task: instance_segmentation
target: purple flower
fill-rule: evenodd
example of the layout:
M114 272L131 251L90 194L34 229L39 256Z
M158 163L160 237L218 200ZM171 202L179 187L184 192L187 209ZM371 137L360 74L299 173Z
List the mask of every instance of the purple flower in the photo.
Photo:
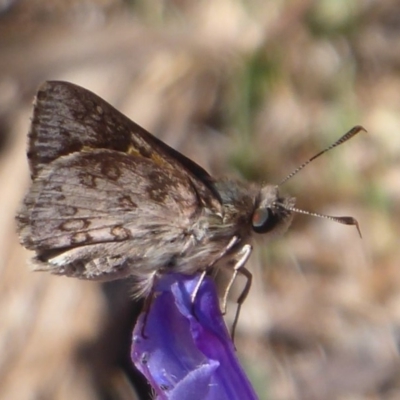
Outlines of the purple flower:
M234 347L221 314L215 284L211 278L206 277L200 287L193 306L191 296L201 275L190 276L179 274L166 274L159 278L149 310L142 313L134 329L131 357L136 367L145 375L157 395L156 399L181 400L187 399L196 400L252 400L258 398L238 361Z

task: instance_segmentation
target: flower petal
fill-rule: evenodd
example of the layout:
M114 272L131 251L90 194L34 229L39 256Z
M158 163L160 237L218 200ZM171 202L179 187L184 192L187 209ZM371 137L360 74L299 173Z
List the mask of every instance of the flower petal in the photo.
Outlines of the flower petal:
M193 304L191 298L201 276L197 275L191 276L180 274L165 274L157 281L149 309L141 314L133 332L132 359L137 368L144 374L154 389L159 399L224 400L253 400L257 397L238 361L234 347L221 314L215 284L211 278L206 277L201 284Z

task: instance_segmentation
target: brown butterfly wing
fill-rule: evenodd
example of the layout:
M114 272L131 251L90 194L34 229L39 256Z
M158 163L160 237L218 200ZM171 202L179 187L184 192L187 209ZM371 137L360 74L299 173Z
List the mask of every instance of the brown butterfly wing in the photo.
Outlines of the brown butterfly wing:
M104 149L96 149L88 152L79 152L60 157L42 169L25 199L23 208L17 217L21 241L25 247L36 251L34 262L36 268L56 273L90 279L113 279L125 276L151 273L171 263L183 248L188 246L192 240L190 231L197 218L199 207L197 195L185 175L178 172L173 175L167 170L138 157Z
M188 175L204 204L219 213L220 209L220 199L212 178L203 168L166 144L129 119L97 95L81 87L67 82L57 81L48 81L41 86L36 97L33 118L29 138L28 158L33 179L37 176L40 170L58 157L91 148L98 149L107 149L135 155L151 160L156 164L166 168L180 169Z
M35 266L55 273L90 279L112 279L133 275L145 282L140 286L147 288L155 272L161 268L179 263L182 252L188 250L195 242L194 226L205 206L214 214L219 214L221 205L211 177L203 169L138 126L96 95L80 87L64 82L47 82L40 89L37 95L29 140L28 154L33 183L17 219L22 245L36 251Z

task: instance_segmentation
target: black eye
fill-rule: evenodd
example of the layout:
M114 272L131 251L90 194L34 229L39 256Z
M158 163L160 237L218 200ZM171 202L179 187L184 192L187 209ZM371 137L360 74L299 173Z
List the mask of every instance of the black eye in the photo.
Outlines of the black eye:
M257 233L266 233L274 229L280 219L277 215L274 214L270 208L257 208L253 214L252 219L252 224L253 230Z

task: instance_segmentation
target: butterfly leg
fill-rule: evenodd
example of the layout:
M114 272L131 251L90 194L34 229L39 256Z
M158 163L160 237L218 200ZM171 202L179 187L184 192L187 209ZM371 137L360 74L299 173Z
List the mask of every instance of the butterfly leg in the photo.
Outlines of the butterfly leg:
M142 309L142 312L144 312L144 319L141 331L141 334L143 338L147 339L148 337L145 332L146 327L147 325L148 317L150 310L152 304L155 298L154 282L150 293L145 299L144 302Z
M239 317L242 305L247 297L248 294L250 290L252 282L252 274L244 267L242 267L239 271L240 273L246 277L247 281L245 286L241 294L237 300L237 307L234 320L232 326L231 331L231 335L232 341L234 340L234 336Z
M252 282L252 275L244 266L249 258L252 251L252 246L249 244L245 244L236 254L237 260L233 268L233 273L229 282L225 290L223 299L222 304L222 311L224 315L226 313L227 303L229 293L236 278L239 273L245 276L247 280L244 288L237 301L237 308L231 332L232 341L233 340L236 327L239 318L241 307L245 300L250 290Z
M226 255L239 241L239 237L235 236L233 236L227 245L204 271L202 271L201 275L192 293L191 298L192 303L193 305L197 295L197 294L202 283L206 275L218 261Z

